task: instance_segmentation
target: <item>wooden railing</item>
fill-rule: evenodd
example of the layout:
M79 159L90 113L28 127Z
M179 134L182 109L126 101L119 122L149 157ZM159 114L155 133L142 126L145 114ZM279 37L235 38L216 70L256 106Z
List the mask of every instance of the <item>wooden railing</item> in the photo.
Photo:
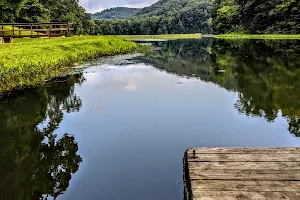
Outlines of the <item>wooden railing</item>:
M8 37L15 38L32 37L30 38L39 37L52 37L69 36L74 29L73 27L72 29L72 23L67 23L52 22L50 23L1 23L0 26L0 37L4 37L2 38Z

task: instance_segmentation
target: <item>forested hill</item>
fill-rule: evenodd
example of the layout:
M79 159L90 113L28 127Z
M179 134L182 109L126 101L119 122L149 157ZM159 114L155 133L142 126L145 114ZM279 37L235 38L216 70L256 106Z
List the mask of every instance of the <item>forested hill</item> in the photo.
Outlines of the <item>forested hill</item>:
M157 2L148 7L143 8L140 12L137 13L137 16L163 16L161 15L168 16L174 16L180 14L184 12L188 12L196 8L199 12L201 8L206 10L211 8L212 2L214 0L161 0Z
M135 16L128 20L100 21L96 22L98 33L105 34L153 34L188 33L213 33L218 34L231 33L266 34L280 33L285 34L300 34L300 0L270 0L266 1L258 0L161 0L148 7L141 9Z
M94 34L94 23L84 9L79 5L78 0L0 0L0 22L4 23L23 22L27 23L44 22L73 22L76 34Z
M173 15L187 5L188 2L190 2L190 0L161 0L157 2L148 7L143 8L137 15L140 16L152 16L169 15Z
M212 33L212 21L210 11L212 7L213 0L161 0L148 7L141 9L136 15L129 19L125 20L107 20L97 21L96 24L98 24L97 30L102 34L114 35L115 34L165 34L198 33Z
M98 12L94 14L92 14L92 18L97 19L125 19L133 16L137 14L141 9L137 8L118 7L117 7L115 8L108 9L101 11L103 12Z

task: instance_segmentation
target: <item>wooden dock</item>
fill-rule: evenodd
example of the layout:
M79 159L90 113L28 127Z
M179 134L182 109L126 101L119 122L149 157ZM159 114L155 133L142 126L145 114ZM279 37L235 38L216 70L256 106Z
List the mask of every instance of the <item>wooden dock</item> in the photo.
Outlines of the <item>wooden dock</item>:
M282 200L300 200L300 148L197 148L193 149L188 149L185 154L184 161L185 200Z

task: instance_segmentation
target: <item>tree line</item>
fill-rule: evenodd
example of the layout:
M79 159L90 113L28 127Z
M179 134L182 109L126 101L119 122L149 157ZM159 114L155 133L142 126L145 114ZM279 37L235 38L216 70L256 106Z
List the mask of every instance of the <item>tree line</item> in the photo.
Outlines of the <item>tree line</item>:
M202 33L213 33L217 34L232 33L248 33L252 34L275 33L300 34L300 0L271 0L267 1L257 0L161 0L148 7L142 9L134 10L134 13L130 12L125 8L113 9L109 9L96 15L105 14L106 18L114 18L101 20L91 19L92 14L87 14L84 9L78 4L78 0L0 0L0 22L64 22L68 21L74 23L75 34L106 35L114 35L161 34ZM124 19L114 19L124 17L129 15L132 17ZM107 13L111 13L115 16L106 16Z
M213 4L212 14L213 20L213 29L216 34L229 33L233 32L242 33L258 34L271 33L275 33L300 34L300 0L270 0L266 1L258 0L215 0Z

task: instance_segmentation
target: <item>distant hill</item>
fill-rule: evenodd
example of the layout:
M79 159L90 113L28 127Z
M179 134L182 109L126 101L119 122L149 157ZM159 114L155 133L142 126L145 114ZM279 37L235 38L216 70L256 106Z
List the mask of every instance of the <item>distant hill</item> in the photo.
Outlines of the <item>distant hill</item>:
M137 8L118 7L117 7L115 8L108 9L101 11L103 12L94 13L96 14L91 14L92 18L97 19L126 19L131 17L137 14L141 9Z
M172 15L179 11L190 1L196 2L193 0L161 0L157 2L148 7L143 8L136 14L139 16L153 16L168 15Z
M99 34L110 35L144 35L167 34L197 33L212 33L212 17L210 11L213 7L213 0L161 0L147 7L137 10L136 14L124 20L106 20L97 22Z
M188 14L188 12L192 12L196 11L201 13L201 9L207 12L207 14L212 7L212 0L161 0L157 2L148 7L142 8L137 14L137 16L150 16L148 17L155 16L177 16L181 14Z

